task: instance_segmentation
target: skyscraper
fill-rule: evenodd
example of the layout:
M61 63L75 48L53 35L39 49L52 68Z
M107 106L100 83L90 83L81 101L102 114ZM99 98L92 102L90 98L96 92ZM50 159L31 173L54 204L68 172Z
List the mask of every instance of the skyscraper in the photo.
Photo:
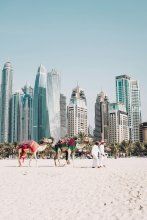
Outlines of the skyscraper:
M22 99L22 140L31 140L32 138L32 119L33 121L32 112L33 110L32 109L33 105L32 107L33 102L32 104L33 99L32 101L33 95L33 90L32 88L27 86L26 84L23 89L22 87L23 94Z
M45 67L41 64L38 69L38 71L36 77L34 90L33 101L33 139L37 141L39 141L44 137L48 137L49 135L49 129L47 129L48 118L46 100L46 85L47 73Z
M125 106L126 107L126 111L129 113L131 106L131 95L130 88L131 90L130 82L131 78L129 76L125 75L119 75L121 76L116 76L116 99L117 103L123 103Z
M144 142L142 143L147 144L147 122L144 122L140 124L140 142Z
M95 105L95 126L94 135L95 139L100 140L98 141L105 140L103 141L108 142L109 126L109 119L108 110L109 104L108 97L104 92L100 92L97 96L96 102Z
M85 91L78 86L74 89L73 89L71 97L70 102L67 108L68 122L68 135L71 136L76 136L80 133L84 133L86 135L88 134L88 130L87 113L87 105L86 98L84 92Z
M0 137L1 135L1 142L10 142L11 140L11 122L12 118L11 114L12 102L12 91L13 75L13 71L12 66L10 62L6 62L8 63L5 63L2 71L1 90L1 102L0 106L1 110L0 113L1 111L1 132Z
M11 142L18 142L32 139L32 100L33 90L31 87L27 87L27 84L21 91L17 91L13 94L12 101L12 121L11 138Z
M61 85L60 79L60 75L56 70L52 69L47 75L47 102L48 120L48 128L50 132L50 136L54 138L55 142L59 140L61 136L61 132L60 113L60 89Z
M131 96L132 102L131 100L132 106L131 104L132 120L132 141L135 142L139 141L140 139L140 124L142 120L141 117L141 106L140 93L139 84L137 80L131 80Z
M116 77L116 102L118 103L122 103L124 104L126 108L126 112L128 113L128 117L129 133L129 137L132 141L132 121L131 104L131 78L129 76L125 75L121 75Z
M62 94L60 94L60 113L61 127L61 137L65 137L65 136L67 133L67 118L66 103L66 96L65 96Z
M109 143L120 143L125 140L126 141L130 140L129 139L129 135L128 118L128 114L126 113L126 109L124 104L120 103L111 103L109 109Z
M132 80L129 76L125 75L121 75L116 77L116 99L117 103L122 103L124 104L126 108L126 112L128 113L128 117L129 133L129 137L133 142L138 141L139 141L139 128L141 121L141 108L140 91L139 87L138 82L137 80Z
M22 98L23 94L22 91L17 91L13 94L12 99L12 122L11 127L12 125L11 134L11 142L20 142L22 139Z

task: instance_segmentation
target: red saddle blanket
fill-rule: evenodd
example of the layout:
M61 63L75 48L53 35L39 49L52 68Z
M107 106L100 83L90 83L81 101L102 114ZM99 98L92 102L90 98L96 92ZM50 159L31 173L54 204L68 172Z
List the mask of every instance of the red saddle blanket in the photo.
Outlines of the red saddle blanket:
M38 146L38 145L35 141L31 140L29 141L22 142L18 145L18 149L28 150L26 149L30 150L29 149L33 152L35 152Z

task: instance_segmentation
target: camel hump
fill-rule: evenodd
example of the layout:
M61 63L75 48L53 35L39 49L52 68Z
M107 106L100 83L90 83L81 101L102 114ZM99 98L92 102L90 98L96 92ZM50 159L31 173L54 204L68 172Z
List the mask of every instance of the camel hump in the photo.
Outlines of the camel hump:
M28 140L20 142L19 146L26 145L30 145L35 141L31 140Z
M28 141L24 141L20 143L18 148L27 148L25 147L29 148L32 152L35 152L38 146L37 142L36 142L33 140L26 140Z

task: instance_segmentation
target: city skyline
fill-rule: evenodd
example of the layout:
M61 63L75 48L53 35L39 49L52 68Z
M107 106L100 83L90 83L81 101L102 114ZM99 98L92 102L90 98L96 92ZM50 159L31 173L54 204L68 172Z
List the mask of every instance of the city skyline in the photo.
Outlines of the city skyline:
M42 63L49 72L53 68L57 69L61 74L61 91L67 98L67 106L69 102L72 90L77 84L84 89L87 100L88 116L89 123L94 127L94 106L96 99L98 93L102 90L107 93L110 102L116 102L115 91L115 76L126 74L132 78L138 80L140 85L142 118L143 122L147 120L147 116L146 112L147 104L145 95L147 91L145 83L147 80L147 67L146 63L147 57L146 51L147 47L146 37L147 33L146 27L147 17L146 11L147 7L146 1L118 1L113 0L107 3L93 0L92 2L86 1L50 1L45 0L36 2L27 0L23 2L16 0L12 2L1 1L0 5L2 9L0 16L1 33L0 38L1 45L0 48L0 71L2 75L3 64L10 61L13 67L13 80L14 90L20 89L27 83L33 87L38 66Z

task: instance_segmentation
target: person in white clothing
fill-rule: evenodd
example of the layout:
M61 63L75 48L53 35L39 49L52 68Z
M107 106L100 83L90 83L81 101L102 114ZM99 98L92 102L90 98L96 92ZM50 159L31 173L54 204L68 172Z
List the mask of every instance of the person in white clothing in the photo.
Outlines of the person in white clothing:
M105 158L104 145L104 141L101 141L101 144L99 146L99 152L100 150L99 157L99 167L105 167Z
M96 140L95 145L92 146L92 149L91 154L93 157L93 161L92 168L97 168L98 166L98 161L99 147L99 142L97 141Z

